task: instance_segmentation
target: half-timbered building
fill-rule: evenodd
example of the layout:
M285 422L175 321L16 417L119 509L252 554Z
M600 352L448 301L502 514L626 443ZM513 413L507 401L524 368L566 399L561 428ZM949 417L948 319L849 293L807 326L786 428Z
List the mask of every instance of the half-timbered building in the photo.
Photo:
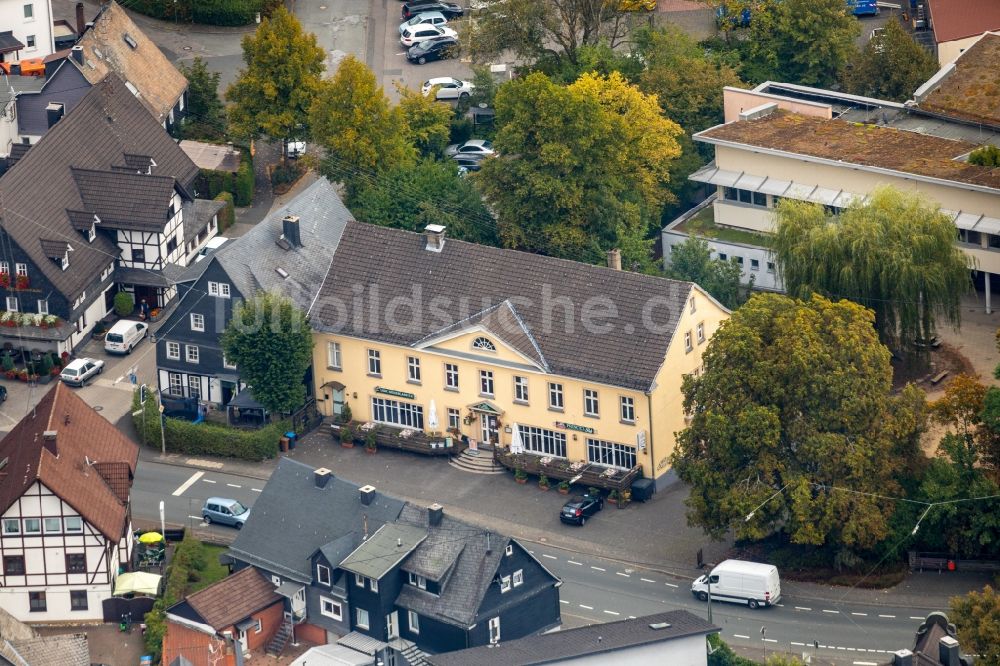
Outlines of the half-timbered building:
M0 443L0 605L17 619L27 622L102 621L102 601L111 597L119 568L130 563L133 545L129 496L138 457L138 447L62 383L55 384L37 405Z

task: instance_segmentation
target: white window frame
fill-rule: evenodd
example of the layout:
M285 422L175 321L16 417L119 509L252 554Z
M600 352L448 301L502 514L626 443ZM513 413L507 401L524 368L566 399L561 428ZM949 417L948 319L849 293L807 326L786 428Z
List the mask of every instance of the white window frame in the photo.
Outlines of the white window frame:
M322 564L317 564L317 582L323 585L331 586L331 573L330 568Z
M23 7L24 15L24 22L30 22L35 20L34 12L34 3L24 3Z
M369 578L369 586L371 591L377 593L379 589L378 580L374 578Z
M548 384L548 409L562 411L564 408L564 402L563 387L562 383L550 382Z
M210 282L208 284L208 295L210 296L224 298L230 298L230 286L228 283Z
M408 402L378 397L371 397L372 420L381 423L398 427L423 430L424 424L424 417L423 406Z
M444 363L445 371L445 388L448 389L459 390L459 368L458 364Z
M15 518L4 518L2 525L2 534L9 535L21 535L21 528L20 521Z
M367 610L359 607L360 608L356 608L356 627L363 629L370 629L370 619L369 614ZM362 622L362 617L364 619Z
M187 363L191 363L196 364L200 362L200 349L198 345L185 345L185 359Z
M512 573L512 583L513 587L517 587L524 583L523 569L520 569Z
M325 616L341 622L343 618L343 606L340 602L330 598L321 596L320 599L320 613ZM326 607L328 603L330 606L330 611Z
M183 374L171 372L168 375L168 389L171 395L182 397L184 395L183 391L184 387Z
M79 516L66 516L64 520L64 531L69 534L77 534L83 532L83 519ZM77 527L71 527L71 521L79 525Z
M188 397L195 398L199 400L202 398L201 381L201 375L188 375Z
M200 313L196 313L192 312L190 315L190 325L192 331L201 332L205 332L205 319L204 315Z
M381 356L379 350L369 348L367 351L368 353L368 375L372 376L381 377Z
M21 262L15 264L16 274L17 276L21 276L28 277L28 267L27 263L19 263Z
M262 631L262 623L260 618L256 618L256 623L254 627L254 633L259 635Z
M37 47L37 40L36 35L27 35L25 41L26 50L35 50Z
M37 308L38 314L45 315L49 315L48 303L48 299L37 299Z
M180 360L181 348L179 342L167 341L166 344L166 355L167 359L174 360Z
M529 401L528 378L524 376L514 376L514 401L517 402L527 404Z
M448 421L448 425L449 429L459 429L461 426L461 414L460 410L452 408L447 408Z
M355 586L364 588L365 584L365 576L355 573L354 575L355 581Z
M699 322L696 327L696 332L697 341L700 345L705 342L705 327L704 322Z
M484 336L479 336L474 339L472 343L472 348L479 351L483 351L496 352L496 345L489 339Z
M528 452L544 455L567 458L567 438L565 433L521 424L517 424L524 448Z
M42 523L40 517L24 517L22 523L22 529L24 535L37 535L42 533ZM28 529L29 521L37 521L37 529L35 530Z
M503 576L500 580L500 591L502 595L512 589L511 578L510 576Z
M491 397L495 396L495 390L494 375L493 371L479 369L480 381L480 395Z
M620 396L620 417L622 422L629 423L635 423L635 403L634 398L627 396Z
M18 300L16 296L6 296L6 307L7 311L14 312L19 312L19 305Z
M408 576L408 580L409 584L418 588L418 589L425 590L427 589L427 582L426 578L420 575L416 574L412 572L407 572Z
M415 611L407 609L407 619L410 632L414 634L420 634L419 615Z
M62 523L61 518L57 517L43 517L43 530L45 534L56 534L62 532ZM50 530L48 526L48 521L56 521L56 528Z
M409 382L414 382L419 383L421 380L420 358L413 356L407 356L407 377Z
M0 261L0 273L5 273L9 275L10 275L9 264L7 261Z
M631 469L639 462L636 447L629 445L588 437L586 441L587 459L589 463L626 470Z
M327 347L327 354L328 368L338 370L342 370L342 364L341 347L339 342L329 341Z
M684 347L686 353L690 353L693 349L692 339L692 335L691 331L686 331L684 334Z
M598 391L595 389L584 388L584 413L586 416L599 417L599 402Z

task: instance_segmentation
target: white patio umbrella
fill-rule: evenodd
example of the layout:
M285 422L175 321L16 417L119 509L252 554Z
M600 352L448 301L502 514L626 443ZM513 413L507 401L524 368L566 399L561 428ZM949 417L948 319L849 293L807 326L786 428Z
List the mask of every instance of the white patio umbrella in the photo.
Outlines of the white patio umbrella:
M429 429L433 431L437 430L439 425L436 404L434 399L431 399L429 407L428 419L427 421Z
M524 449L519 430L518 424L514 423L512 427L512 434L510 448L510 452L514 454L524 453Z

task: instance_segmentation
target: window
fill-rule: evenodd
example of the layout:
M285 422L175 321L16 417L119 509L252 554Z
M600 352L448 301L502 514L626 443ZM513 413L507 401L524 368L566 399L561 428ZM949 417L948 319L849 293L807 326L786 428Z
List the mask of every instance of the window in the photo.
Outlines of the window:
M584 389L584 411L587 416L599 416L599 409L598 394L596 390L590 389Z
M415 634L420 634L419 619L419 615L412 610L408 610L407 613L408 625L411 632Z
M758 192L752 192L752 204L757 206L766 207L767 203L766 198L766 194Z
M409 356L407 359L408 381L413 382L420 382L421 378L420 365L420 360L416 357Z
M230 298L230 285L226 283L208 282L208 295L223 298Z
M753 271L759 271L760 264L759 260L755 259L751 259L750 264L750 269Z
M339 621L342 620L342 604L329 598L322 597L320 598L321 606L321 614Z
M176 235L167 241L166 247L166 251L167 255L169 255L176 251L178 243Z
M86 233L86 237L89 242L93 242L96 237L96 229L94 224L92 224Z
M37 310L38 314L45 315L49 315L48 303L47 299L38 299L37 302Z
M0 273L8 274L9 276L9 263L5 261L0 261Z
M562 457L566 457L566 434L531 426L518 425L518 427L525 450L541 454Z
M697 324L696 331L697 336L697 340L699 344L703 343L705 340L705 330L704 323L702 322Z
M356 586L360 587L364 587L365 581L365 577L359 574L355 574L355 582Z
M194 345L185 345L186 362L191 363L198 363L200 355L200 350L198 346Z
M365 629L369 629L369 615L367 610L360 608L356 608L356 624L358 628Z
M330 568L321 564L317 564L317 582L324 585L330 585L331 583L330 574Z
M36 46L36 35L26 35L26 49L34 49Z
M505 555L508 556L512 556L513 554L513 546L509 544L508 544L505 549Z
M46 593L43 591L35 591L33 592L29 592L29 608L30 612L44 612L47 610L46 597Z
M381 376L381 362L380 353L378 350L370 349L368 351L368 375Z
M145 264L145 249L133 248L131 252L133 264Z
M408 572L408 581L410 585L418 587L419 589L426 590L426 578L422 576L416 574L412 572Z
M775 266L774 262L767 262L767 272L773 274L775 271Z
M83 531L82 526L82 519L78 516L69 516L64 519L64 529L66 533L80 533Z
M342 368L341 349L340 343L336 342L328 342L328 368L340 370Z
M563 402L563 389L561 384L555 383L548 383L549 401L549 408L552 409L562 410L564 405Z
M195 313L191 313L190 318L191 331L204 332L205 328L205 320L203 314Z
M448 428L457 430L460 429L460 410L452 408L447 408L448 420Z
M18 519L3 519L2 533L6 535L16 535L21 533L20 522Z
M271 578L272 583L276 586L280 586L282 581L280 577L276 575L272 575Z
M13 556L3 556L3 571L5 576L25 575L25 561L23 556L19 555Z
M620 396L620 417L623 422L631 423L635 423L635 409L634 400L632 397L624 396Z
M61 526L61 522L60 518L44 518L43 522L44 524L44 529L45 533L59 533L62 531Z
M9 296L6 299L6 309L12 312L16 312L19 310L18 301L17 297Z
M87 591L83 590L70 590L71 611L84 611L88 610L88 600Z
M254 633L259 635L262 631L262 623L260 619L261 618L258 618L254 626Z
M473 349L495 352L496 350L494 343L488 339L484 337L478 337L474 339L472 345Z
M168 359L179 360L180 356L180 344L177 342L172 342L168 341L166 344L166 355Z
M588 461L594 463L624 469L632 469L636 464L636 452L635 447L617 443L587 438Z
M15 263L16 273L17 276L27 277L28 273L27 263Z
M383 423L422 430L423 426L423 406L394 400L379 398L372 398L372 412L373 420Z
M378 580L374 578L370 578L372 579L369 579L370 583L370 588L372 592L378 592Z
M222 361L223 367L231 369L237 368L237 364L231 362L226 356L224 352L223 354Z
M694 297L689 298L689 305L690 313L693 313L692 314L696 312L696 301Z
M511 588L511 576L503 576L500 580L500 589L501 593L507 593Z
M458 368L457 364L445 363L445 388L455 390L459 389L459 379Z
M198 375L188 375L188 379L189 397L191 398L200 399L201 395L201 377Z
M65 557L66 573L86 573L87 569L86 562L86 556L82 553L67 553Z
M691 352L693 348L692 341L692 336L690 331L686 331L684 335L684 346L686 352Z
M719 252L721 253L718 253L718 259L721 261L726 261L728 257L727 254L723 253Z
M528 403L529 398L528 395L528 381L526 377L520 376L514 376L514 398L515 402Z
M494 395L494 380L492 371L480 370L480 383L481 381L480 392L481 395L492 396Z
M734 256L733 259L738 265L742 267L744 264L744 258L741 256Z
M168 373L169 387L169 394L176 396L183 396L183 376L178 373Z
M23 6L24 13L24 17L26 20L30 20L34 18L33 7L33 3L28 3Z
M517 587L523 584L523 570L519 569L513 573L512 578L512 583L513 587Z
M24 532L26 534L37 534L41 533L41 520L38 518L26 518L23 520Z

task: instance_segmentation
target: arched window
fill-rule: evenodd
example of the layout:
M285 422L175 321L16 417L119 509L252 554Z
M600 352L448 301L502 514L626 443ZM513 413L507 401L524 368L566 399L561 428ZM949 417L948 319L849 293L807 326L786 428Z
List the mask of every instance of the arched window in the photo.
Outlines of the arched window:
M496 348L494 344L488 338L484 337L478 337L473 340L472 347L474 349L485 350L495 352Z

